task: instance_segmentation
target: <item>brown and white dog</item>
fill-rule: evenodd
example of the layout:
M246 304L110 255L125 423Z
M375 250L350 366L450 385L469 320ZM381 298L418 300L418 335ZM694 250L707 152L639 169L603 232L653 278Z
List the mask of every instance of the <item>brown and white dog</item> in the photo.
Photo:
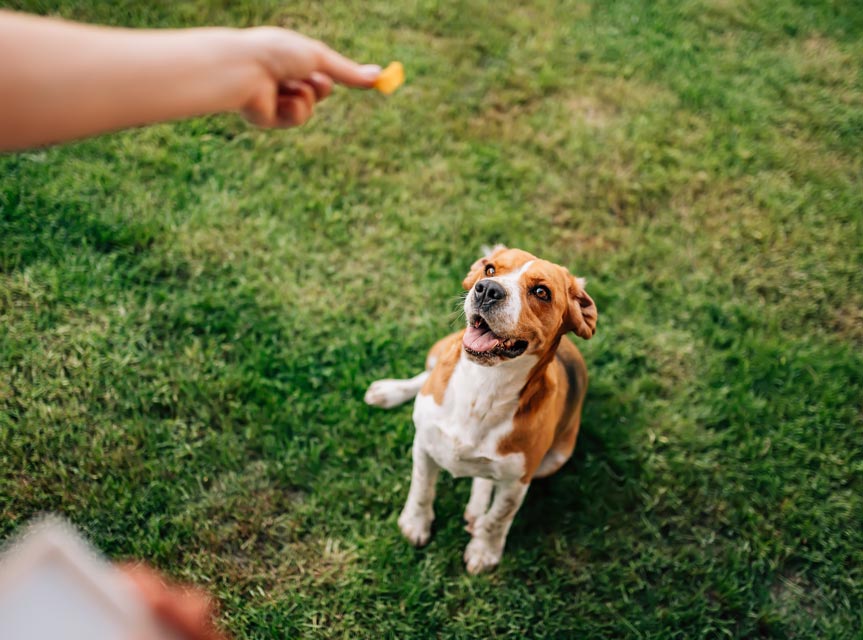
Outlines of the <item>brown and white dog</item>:
M553 474L569 459L575 446L588 379L586 366L576 346L563 335L571 331L586 339L594 335L598 309L584 288L584 282L563 268L521 250L496 247L489 255L475 262L462 284L467 294L463 305L468 327L437 342L428 354L425 372L407 380L379 380L371 385L364 398L368 404L389 408L416 397L413 415L416 431L413 446L413 468L409 496L398 520L401 531L413 545L422 546L430 539L436 478L441 467L456 477L473 477L471 495L464 514L472 538L463 555L468 572L475 575L499 564L510 525L524 498L531 480Z

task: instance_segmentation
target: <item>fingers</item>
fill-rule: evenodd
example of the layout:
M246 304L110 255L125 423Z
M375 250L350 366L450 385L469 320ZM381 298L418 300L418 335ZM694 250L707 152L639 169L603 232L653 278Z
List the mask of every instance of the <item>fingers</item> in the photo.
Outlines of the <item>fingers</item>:
M264 73L251 95L242 106L242 114L254 124L264 127L286 127L302 125L311 117L316 103L332 94L334 82L353 87L371 88L382 71L378 65L361 65L341 55L320 42L290 31L273 28L258 28L243 33L248 33L255 51L263 51L269 55L257 54L257 59L262 66Z
M289 127L302 125L311 117L315 104L332 85L327 86L325 82L319 82L317 86L310 81L287 81L280 87L277 98L276 117L276 126Z
M332 92L333 86L333 80L328 76L319 72L312 72L307 82L310 83L314 90L318 101L322 100L329 96Z
M160 574L146 566L128 564L120 567L134 583L141 593L148 605L160 620L179 633L183 640L224 640L224 636L217 630L212 621L212 603L206 594L200 590L180 587L166 583Z
M381 71L381 67L377 65L361 65L345 57L321 43L317 55L318 68L338 83L348 86L362 88L371 88Z

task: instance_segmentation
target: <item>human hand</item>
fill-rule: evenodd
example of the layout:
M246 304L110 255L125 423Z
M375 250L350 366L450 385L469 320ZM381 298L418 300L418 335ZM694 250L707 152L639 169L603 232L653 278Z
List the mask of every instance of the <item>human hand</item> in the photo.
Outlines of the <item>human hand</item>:
M381 73L377 65L360 65L342 56L320 42L285 29L266 27L243 29L219 28L138 30L100 27L0 10L0 39L4 59L15 60L15 64L0 64L0 151L52 144L135 126L221 112L239 112L252 123L269 128L301 125L311 117L315 104L331 93L334 82L353 87L370 88Z
M226 640L226 636L219 632L213 622L214 609L211 599L201 590L169 583L158 572L143 564L126 564L119 567L128 576L141 593L146 604L160 622L184 640Z
M249 95L241 109L243 116L256 125L266 127L289 127L302 125L311 117L315 104L330 95L334 83L360 88L371 88L382 69L376 65L361 65L332 50L321 42L289 30L271 27L258 27L239 32L243 47L257 68L254 82L250 84Z

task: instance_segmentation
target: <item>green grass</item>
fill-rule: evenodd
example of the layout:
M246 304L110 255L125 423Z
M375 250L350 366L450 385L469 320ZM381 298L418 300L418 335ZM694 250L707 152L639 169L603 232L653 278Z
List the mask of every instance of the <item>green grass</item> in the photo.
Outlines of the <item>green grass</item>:
M0 157L0 535L9 534L41 510L62 511L112 558L144 557L171 575L206 587L220 600L223 625L238 638L329 637L856 638L863 627L863 9L851 1L543 2L509 11L492 2L33 2L6 6L111 24L154 26L283 24L317 36L363 61L403 60L409 81L394 97L339 91L299 131L255 131L234 117L208 118L117 134L53 149ZM467 538L460 524L468 483L441 481L435 535L426 550L411 550L394 523L409 480L410 407L388 412L366 408L361 395L372 380L418 372L431 342L456 326L459 282L483 243L523 247L585 275L601 314L596 338L580 344L592 376L581 438L572 461L555 477L535 484L513 528L501 568L490 576L468 578L460 560Z

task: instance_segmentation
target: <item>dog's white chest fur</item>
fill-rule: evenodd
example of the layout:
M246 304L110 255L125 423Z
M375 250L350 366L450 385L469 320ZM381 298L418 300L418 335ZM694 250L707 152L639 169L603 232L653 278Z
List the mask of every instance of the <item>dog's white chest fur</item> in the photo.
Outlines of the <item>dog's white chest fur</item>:
M449 381L442 404L438 405L432 395L419 395L415 403L413 416L418 442L439 465L455 477L475 477L509 481L519 479L524 473L524 456L520 454L501 455L498 451L499 442L512 431L514 416L518 407L519 393L526 375L535 362L535 358L526 356L510 366L483 367L463 357L457 364Z

